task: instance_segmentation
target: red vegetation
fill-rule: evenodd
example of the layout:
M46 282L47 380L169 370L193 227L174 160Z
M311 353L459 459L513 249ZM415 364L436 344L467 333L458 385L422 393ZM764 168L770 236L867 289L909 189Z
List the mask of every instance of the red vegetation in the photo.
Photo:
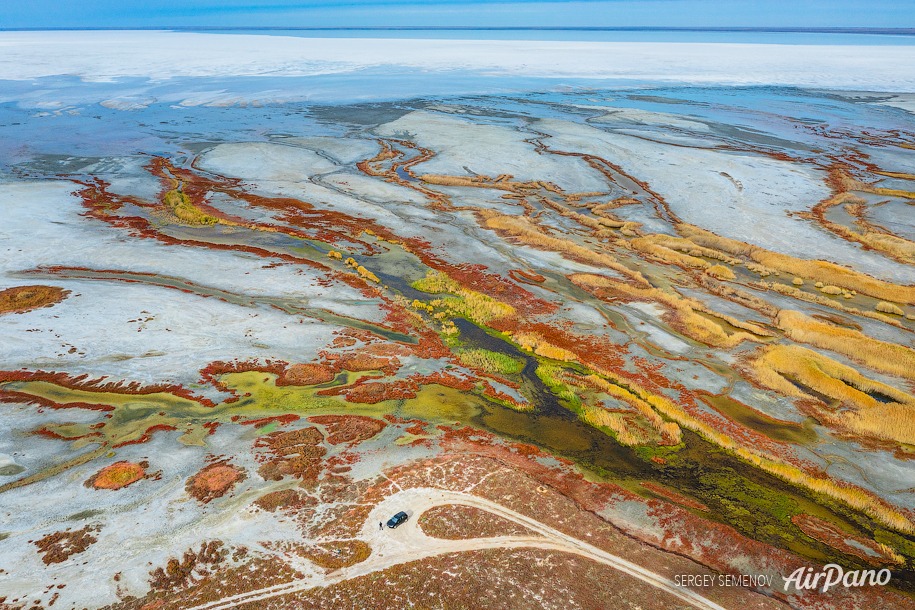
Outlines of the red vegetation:
M200 371L201 377L200 382L212 385L223 391L227 391L227 388L218 381L218 377L225 374L256 371L273 374L279 377L285 373L287 366L287 362L268 360L264 361L254 360L235 360L230 362L220 361L214 361L209 364Z
M687 497L673 490L658 484L648 481L641 483L641 486L655 494L663 497L679 505L705 512L710 511L707 506L697 501Z
M373 404L387 400L395 400L415 398L422 385L437 384L465 391L473 389L475 380L464 377L458 377L449 373L438 372L427 375L416 374L406 378L386 382L376 381L377 377L363 377L350 385L324 389L316 394L323 396L343 395L349 402Z
M129 445L142 444L150 441L153 434L158 431L173 431L178 429L174 425L164 424L157 424L155 425L149 426L141 436L135 439L124 441L116 444L112 447L117 448Z
M251 419L240 422L238 416L233 416L231 421L239 423L242 425L250 425L256 428L260 428L274 422L280 425L287 425L300 419L300 416L295 414L286 414L282 415L261 418Z
M255 505L268 512L274 512L278 510L296 509L300 509L309 503L315 503L318 501L311 496L305 495L294 489L285 489L267 493L254 501Z
M343 443L351 443L356 444L369 439L381 432L386 426L385 422L371 417L350 415L327 415L309 417L308 422L323 425L329 433L327 440L332 446Z
M893 562L893 558L887 554L886 550L877 543L867 538L845 532L829 522L814 516L806 514L799 514L791 517L791 521L807 535L816 540L848 555L854 556L872 565L880 566Z
M258 471L265 480L281 480L285 475L301 479L304 483L315 483L323 468L323 460L326 450L322 445L323 435L316 427L307 427L298 430L283 432L274 432L256 440L254 446L262 451L255 457L262 464Z
M174 558L169 559L164 569L160 567L150 572L150 584L152 589L158 591L170 591L188 586L206 578L210 575L210 570L215 570L227 557L228 551L224 549L221 541L203 542L198 551L189 550L185 552L181 560Z
M98 540L93 534L99 531L101 527L89 525L77 530L70 530L60 531L49 534L34 542L42 556L43 563L47 565L64 562L72 555L81 553Z
M512 269L508 271L511 278L517 281L528 283L541 283L545 281L545 277L535 272L517 269Z
M347 353L342 356L339 364L343 369L354 372L360 372L378 370L390 375L396 372L400 365L399 360L395 357L388 358L381 356L372 355L363 351Z
M94 432L82 435L68 436L63 435L50 429L45 426L43 426L31 432L31 434L57 440L62 440L71 441L79 439L100 436L100 432ZM98 427L105 426L103 422L100 426L97 424L94 426Z
M310 363L308 364L296 364L287 368L281 377L277 380L277 385L309 386L331 382L335 377L336 371L333 367L323 364Z
M244 470L231 464L226 460L221 460L210 464L205 467L187 481L185 488L189 494L203 504L207 503L226 494L234 486L246 478Z

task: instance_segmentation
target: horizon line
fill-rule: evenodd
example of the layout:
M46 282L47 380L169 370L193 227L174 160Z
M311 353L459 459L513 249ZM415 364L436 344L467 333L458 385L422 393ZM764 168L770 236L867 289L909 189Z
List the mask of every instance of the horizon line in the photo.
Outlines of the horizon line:
M915 35L915 27L899 28L855 27L801 27L707 26L516 26L310 26L176 26L149 26L21 27L0 27L0 31L16 32L21 31L150 31L163 30L186 31L397 31L579 31L602 32L716 32L729 33L742 32L765 33L813 33L838 34Z

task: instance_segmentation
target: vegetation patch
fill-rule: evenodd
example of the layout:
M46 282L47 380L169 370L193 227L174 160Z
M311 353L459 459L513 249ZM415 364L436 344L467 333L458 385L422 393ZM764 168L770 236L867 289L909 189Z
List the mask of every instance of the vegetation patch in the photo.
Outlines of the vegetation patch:
M371 555L371 549L368 544L360 540L341 540L322 543L306 547L300 552L303 556L321 567L332 570L351 566L364 561Z
M806 343L845 355L875 370L903 377L910 380L915 380L915 350L895 343L890 343L871 338L859 331L816 320L796 311L782 310L776 318L776 323L793 340Z
M146 474L146 469L149 466L147 462L134 463L127 461L120 461L103 468L86 482L86 486L97 489L118 490L128 486L144 478Z
M8 313L24 313L39 308L52 306L63 301L71 292L54 286L30 285L8 288L0 291L0 315Z
M414 289L424 292L435 294L450 294L455 296L434 300L429 303L433 308L440 308L452 317L463 317L477 324L485 324L494 319L512 315L516 312L513 307L479 292L465 288L457 282L444 273L436 271L430 271L425 278L415 281L411 285Z
M289 385L306 386L328 383L334 380L335 374L335 370L331 367L323 364L309 363L304 364L296 364L289 367L285 370L282 376L282 382Z
M473 538L484 538L502 536L529 536L534 535L529 529L485 510L475 507L457 504L436 506L424 512L420 517L418 523L423 532L428 536L445 539L457 540Z
M187 480L185 488L188 493L202 504L207 504L212 500L223 496L238 483L246 478L244 470L236 466L229 464L227 460L221 460L210 464Z
M186 194L176 189L166 192L162 202L168 210L179 220L187 224L196 225L213 225L219 222L217 218L207 214L197 208Z
M150 585L153 590L166 592L182 589L198 583L208 578L227 558L228 552L221 541L216 540L202 543L200 548L196 551L192 549L186 550L181 558L170 558L164 567L159 567L150 572Z
M307 427L298 430L283 432L275 432L258 438L254 446L261 451L256 457L262 464L257 472L266 480L280 480L287 475L300 479L305 483L315 483L323 468L323 458L327 450L322 446L323 436L316 427Z
M915 444L915 430L911 415L915 406L915 397L889 385L867 378L854 369L816 352L799 346L776 345L765 348L751 364L752 372L762 385L788 396L810 399L805 403L815 417L835 428L861 436L904 444Z
M347 443L356 444L369 439L381 432L387 426L384 421L372 417L349 415L327 415L323 416L315 416L308 418L309 422L324 426L328 432L327 442L332 445Z
M792 517L792 521L799 529L812 538L846 554L856 557L872 565L899 564L904 563L904 558L894 551L889 545L881 543L850 533L846 532L829 522L814 516L806 514L799 514Z
M524 362L508 355L497 352L484 349L465 349L458 352L458 357L463 365L483 371L487 373L508 375L520 373L524 366Z
M77 530L69 529L48 534L38 540L33 542L42 556L42 561L47 565L64 562L72 555L84 552L87 548L96 542L97 538L93 535L100 530L100 526L89 525Z
M254 504L261 509L270 512L274 512L285 509L300 508L309 497L304 495L296 489L284 489L267 493L254 501Z

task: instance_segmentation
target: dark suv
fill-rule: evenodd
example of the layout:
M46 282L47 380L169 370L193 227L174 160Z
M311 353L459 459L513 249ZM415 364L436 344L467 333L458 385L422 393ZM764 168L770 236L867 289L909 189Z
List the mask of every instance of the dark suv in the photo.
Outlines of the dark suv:
M387 522L387 527L392 529L397 527L402 524L408 520L408 515L405 511L401 511L396 514L391 518Z

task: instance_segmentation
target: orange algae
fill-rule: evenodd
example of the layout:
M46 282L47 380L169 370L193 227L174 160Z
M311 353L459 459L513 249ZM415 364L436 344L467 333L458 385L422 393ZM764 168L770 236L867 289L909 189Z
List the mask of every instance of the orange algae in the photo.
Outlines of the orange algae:
M128 486L144 478L146 474L145 470L148 466L147 462L135 463L127 461L119 461L102 469L86 482L86 486L98 489L118 490Z

